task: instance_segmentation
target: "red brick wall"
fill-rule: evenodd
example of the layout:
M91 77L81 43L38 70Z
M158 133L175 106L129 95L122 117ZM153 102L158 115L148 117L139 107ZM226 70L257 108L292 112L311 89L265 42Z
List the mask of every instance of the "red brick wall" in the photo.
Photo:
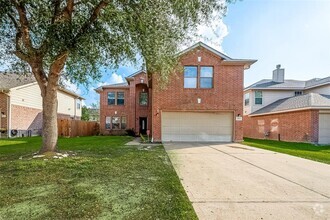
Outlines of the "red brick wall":
M100 94L100 133L102 134L120 134L124 132L120 131L115 131L115 133L113 131L105 129L105 123L106 117L111 117L115 116L117 117L126 116L127 120L127 128L134 128L134 120L133 122L134 109L131 108L131 96L129 88L127 87L126 89L122 88L110 89L104 89ZM108 92L124 92L125 101L125 105L108 105Z
M301 142L309 142L318 143L318 126L319 114L318 110L306 110L304 111L299 111L276 114L252 117L244 116L243 127L244 125L244 137L254 138L259 139L267 139L278 140L278 134L280 134L280 138L282 141ZM265 137L265 132L269 132L269 136Z
M9 98L6 94L2 93L0 93L0 128L4 129L8 129L8 116L9 118L7 105L8 103L8 98ZM6 117L2 117L2 112L3 112Z
M42 110L33 108L15 105L11 105L11 129L24 130L42 129Z
M210 89L185 89L184 86L183 70L178 72L170 78L170 80L165 89L161 90L156 74L154 75L152 89L152 97L153 137L155 141L161 141L161 110L186 110L200 110L229 111L234 112L234 117L238 114L243 115L243 78L244 66L225 66L221 64L221 59L208 51L204 49L199 50L195 49L182 57L180 61L181 65L189 65L214 66L214 88ZM234 141L242 141L243 137L243 129L241 121L235 121L234 126ZM197 62L197 57L202 57L201 62ZM201 103L197 104L197 98L201 98Z
M37 130L42 129L42 110L33 108L15 105L11 105L11 129L24 130ZM58 118L61 119L71 118L70 115L60 114L58 114Z
M100 133L105 135L110 134L122 134L126 131L118 130L109 130L105 129L105 118L108 116L126 116L127 120L127 129L133 128L138 135L139 131L139 117L147 117L148 125L148 129L151 129L151 94L150 90L147 85L147 77L145 73L141 73L131 78L129 86L125 87L113 88L107 88L100 92ZM116 92L121 91L125 92L125 106L111 105L109 107L107 97L109 92ZM149 93L149 101L148 106L139 106L139 94L144 90ZM140 81L143 80L143 82ZM117 114L114 113L117 112Z

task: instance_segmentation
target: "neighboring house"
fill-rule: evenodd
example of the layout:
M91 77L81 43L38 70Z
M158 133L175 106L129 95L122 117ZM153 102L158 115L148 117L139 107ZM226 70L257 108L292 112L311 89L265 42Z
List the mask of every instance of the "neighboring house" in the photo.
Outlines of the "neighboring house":
M9 137L16 133L11 130L17 130L18 134L15 136L29 135L41 132L42 126L42 99L40 89L33 76L26 76L8 73L0 73L0 110L1 114L0 127L3 131L8 131ZM59 88L58 93L58 118L67 118L80 119L81 115L81 103L82 97L64 88Z
M252 138L262 138L298 142L307 142L323 144L330 144L330 77L319 79L317 78L305 81L293 80L285 80L285 70L278 65L273 72L273 78L262 80L244 89L244 136Z
M102 86L95 90L100 94L100 128L102 134L114 134L121 133L126 129L134 129L137 134L144 134L150 130L153 141L213 141L238 142L243 140L242 116L243 112L243 86L244 70L249 68L256 60L233 59L200 42L178 54L181 70L173 73L165 87L161 85L156 73L150 78L145 71L139 71L127 77L124 83Z
M100 109L96 108L89 108L87 109L89 116L89 121L92 121L99 122L100 114Z

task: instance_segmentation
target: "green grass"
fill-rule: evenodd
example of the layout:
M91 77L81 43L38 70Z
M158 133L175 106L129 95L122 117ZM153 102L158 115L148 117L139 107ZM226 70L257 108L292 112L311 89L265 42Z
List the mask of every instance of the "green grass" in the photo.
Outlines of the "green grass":
M252 139L248 138L244 138L244 140L243 144L255 147L273 151L287 154L304 158L316 161L325 163L330 164L330 145L326 146L319 146L311 144L305 143L298 143L278 141L268 140Z
M196 215L164 150L163 146L157 146L147 149L141 147L125 146L126 142L130 141L131 137L101 137L60 138L58 143L60 151L74 151L78 156L59 159L46 160L42 159L29 159L32 153L37 151L42 143L40 137L0 140L0 219L197 219ZM17 159L24 154L23 160Z

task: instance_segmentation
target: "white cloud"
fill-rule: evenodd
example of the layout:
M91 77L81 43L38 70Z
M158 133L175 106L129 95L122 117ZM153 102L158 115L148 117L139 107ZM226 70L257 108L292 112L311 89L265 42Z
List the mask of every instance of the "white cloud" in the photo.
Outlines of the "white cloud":
M201 41L218 50L222 52L224 52L222 46L221 46L224 39L229 33L229 31L227 25L223 22L222 15L218 12L214 12L214 13L211 17L210 22L201 24L196 28L196 34L192 36L192 40L185 45L183 45L182 49L186 48L186 46L191 46L191 44L195 44L196 42Z
M81 89L75 84L72 83L66 80L63 80L62 82L65 89L67 89L77 94L81 95L82 93Z
M209 45L214 48L223 52L222 43L224 39L229 33L227 26L223 21L223 20L214 15L214 19L212 19L212 22L208 24L200 25L197 29L198 36L196 40L201 41Z
M109 79L103 82L99 82L97 85L97 87L99 87L105 85L120 83L124 82L124 80L123 76L116 73L112 73Z

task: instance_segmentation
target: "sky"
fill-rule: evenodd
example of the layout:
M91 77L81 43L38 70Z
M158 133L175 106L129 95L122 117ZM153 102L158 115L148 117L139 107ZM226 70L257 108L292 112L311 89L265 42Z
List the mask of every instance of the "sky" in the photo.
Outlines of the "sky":
M195 41L201 40L231 57L236 58L257 59L258 61L252 65L250 69L245 71L245 80L244 85L247 86L262 79L270 79L277 64L281 64L282 68L285 68L285 79L307 80L314 78L322 78L330 76L330 0L243 0L229 5L227 14L222 20L216 19L210 24L211 28L204 26L199 27L198 31L204 37ZM70 88L75 90L86 98L85 103L88 106L99 101L99 96L92 89L101 85L122 82L125 76L129 75L138 70L138 67L121 66L118 70L105 70L102 78L100 82L95 82L90 88L78 87L71 85ZM209 30L216 30L216 34Z

